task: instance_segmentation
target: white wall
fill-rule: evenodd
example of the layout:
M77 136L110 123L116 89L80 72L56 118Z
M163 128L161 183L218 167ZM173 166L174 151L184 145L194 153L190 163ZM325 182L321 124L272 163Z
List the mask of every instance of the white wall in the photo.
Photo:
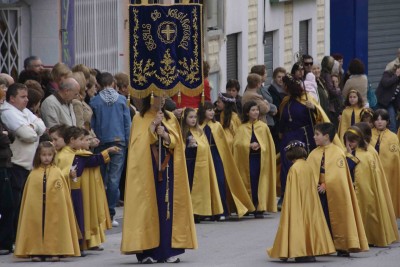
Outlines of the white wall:
M284 21L285 16L284 11L284 4L280 3L271 5L270 1L265 1L266 6L265 7L265 32L274 31L273 40L273 46L275 51L278 50L279 52L273 54L273 67L274 69L279 66L284 66L284 25L285 19ZM264 52L262 48L261 60L263 61Z

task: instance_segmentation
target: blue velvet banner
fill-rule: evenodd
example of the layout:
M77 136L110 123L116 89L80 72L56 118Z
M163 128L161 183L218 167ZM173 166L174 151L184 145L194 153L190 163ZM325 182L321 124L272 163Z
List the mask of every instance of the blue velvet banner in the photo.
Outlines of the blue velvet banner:
M145 97L153 92L156 95L166 95L171 96L180 91L185 94L193 96L201 93L203 89L203 75L202 66L203 58L202 35L202 6L199 4L178 4L174 5L129 5L129 28L130 84L133 89L134 95L141 98Z

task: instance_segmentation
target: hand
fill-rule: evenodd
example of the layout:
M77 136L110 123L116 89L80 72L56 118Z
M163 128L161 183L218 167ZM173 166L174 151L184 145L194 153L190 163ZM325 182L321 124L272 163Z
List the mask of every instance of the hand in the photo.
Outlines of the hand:
M120 148L116 146L111 146L113 147L109 147L107 150L108 153L118 153L121 149Z
M349 144L349 142L346 138L346 149L348 153L352 153L352 150Z
M317 188L318 192L323 194L326 193L326 184L324 183L320 183L322 184L319 184Z
M310 101L308 99L305 103L307 108L311 109L315 109L315 105Z
M176 108L173 112L173 113L177 119L180 119L181 118L183 109L181 108L177 109Z
M156 116L154 120L153 119L153 124L157 125L161 124L162 121L164 117L164 113L161 111L159 111Z
M77 173L75 169L73 171L71 168L69 175L71 179L73 179L77 178Z
M255 142L254 142L250 144L250 148L255 151L259 149L260 149L260 147L259 143Z

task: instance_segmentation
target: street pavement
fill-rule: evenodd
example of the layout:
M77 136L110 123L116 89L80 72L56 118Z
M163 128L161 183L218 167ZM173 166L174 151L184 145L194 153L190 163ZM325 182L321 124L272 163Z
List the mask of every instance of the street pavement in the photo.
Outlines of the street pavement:
M317 257L317 263L296 263L290 262L286 263L268 258L266 251L268 247L272 246L279 221L279 213L266 215L264 219L256 219L252 216L245 217L240 220L234 220L222 222L202 222L196 225L199 246L198 250L187 250L185 254L180 256L181 263L176 264L180 267L187 266L193 267L202 266L236 266L240 267L277 266L282 267L286 265L307 266L321 266L334 267L338 266L365 267L395 267L400 266L400 243L394 244L387 248L372 248L367 252L351 254L351 258L341 258L334 255L330 256ZM87 257L71 258L65 258L59 263L33 263L26 259L16 259L12 255L0 256L0 267L17 266L47 266L51 265L76 267L91 266L119 266L126 267L131 265L139 266L135 255L120 255L120 246L122 226L122 208L118 208L116 217L121 225L107 232L107 241L104 245L105 250L100 252L89 251ZM171 266L171 264L163 263L155 266Z

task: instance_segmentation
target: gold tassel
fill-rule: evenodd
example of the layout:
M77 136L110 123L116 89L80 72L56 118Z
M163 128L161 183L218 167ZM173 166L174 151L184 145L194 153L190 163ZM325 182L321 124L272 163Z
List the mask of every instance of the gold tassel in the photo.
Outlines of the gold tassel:
M181 102L181 93L182 92L178 91L178 103L180 106Z
M153 105L154 103L154 94L152 90L151 95L150 104Z
M201 98L201 102L204 106L205 98L204 89L202 91Z

